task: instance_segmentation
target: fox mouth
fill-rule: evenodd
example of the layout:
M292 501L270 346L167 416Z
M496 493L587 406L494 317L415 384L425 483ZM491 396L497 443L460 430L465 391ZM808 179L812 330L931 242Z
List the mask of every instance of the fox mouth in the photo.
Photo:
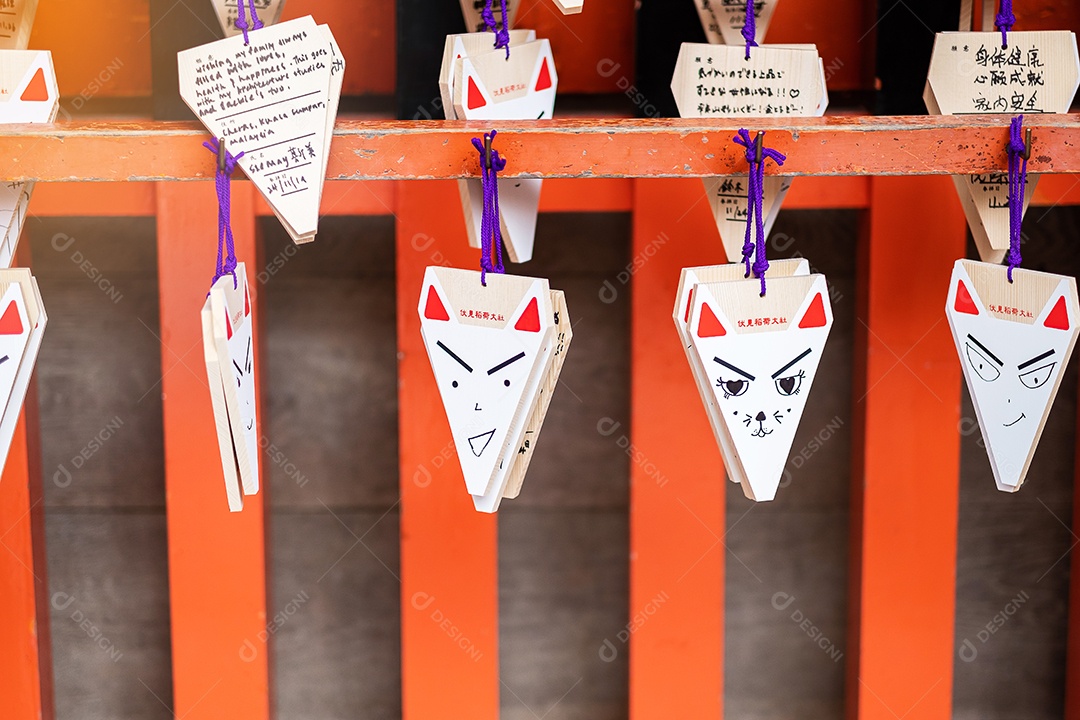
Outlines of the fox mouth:
M475 457L480 457L492 439L495 429L491 430L468 438L469 445Z
M1022 412L1021 416L1012 422L1011 423L1003 424L1004 427L1010 427L1015 425L1022 420L1026 418L1026 414Z

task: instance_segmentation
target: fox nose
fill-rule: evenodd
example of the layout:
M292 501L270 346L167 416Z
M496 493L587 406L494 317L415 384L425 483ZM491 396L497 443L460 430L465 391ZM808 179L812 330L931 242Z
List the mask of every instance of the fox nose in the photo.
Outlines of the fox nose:
M759 422L763 422L766 418L766 416L764 412L758 411L760 412L756 415L755 420Z

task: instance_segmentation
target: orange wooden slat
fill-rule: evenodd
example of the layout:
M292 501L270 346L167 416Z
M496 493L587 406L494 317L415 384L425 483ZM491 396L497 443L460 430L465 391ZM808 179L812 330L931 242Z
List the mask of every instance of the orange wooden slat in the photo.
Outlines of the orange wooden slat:
M264 720L270 716L264 509L267 489L263 481L259 495L246 497L242 513L228 513L203 351L200 314L213 273L216 255L217 201L212 182L184 184L162 184L157 188L158 248L162 358L162 379L174 704L173 713L188 720L218 720L225 718ZM232 222L238 259L256 267L253 195L249 183L234 183L232 195ZM258 283L252 283L252 300L258 320ZM256 325L255 348L259 347L259 329Z
M553 0L521 0L514 27L536 29L538 37L550 39L559 77L558 89L560 94L622 93L626 89L617 87L620 81L633 80L635 76L635 4L627 0L587 0L579 14L563 15L556 7Z
M496 719L499 713L498 638L497 525L495 516L476 512L465 487L448 425L420 334L417 310L424 271L429 264L451 264L456 267L478 267L479 251L468 248L457 185L451 182L402 183L398 189L397 254L397 323L399 358L399 434L401 509L401 582L403 719L408 720L441 720L445 718Z
M150 30L149 3L145 0L112 0L106 3L40 2L29 44L30 49L51 50L62 99L61 118L81 111L87 102L96 97L147 97L151 95ZM174 10L186 13L184 6L180 5Z
M864 66L868 62L867 46L872 47L877 19L877 3L870 3L863 0L846 0L824 4L819 0L787 0L777 5L766 39L768 44L816 43L819 55L823 60L829 91L869 90L873 71L867 72ZM903 5L898 10L905 11Z
M136 182L116 184L69 182L53 183L40 183L35 186L29 211L32 216L43 217L139 217L154 216L157 210L156 195L156 183Z
M1074 486L1074 508L1072 524L1072 536L1070 545L1071 555L1071 565L1067 638L1065 707L1064 720L1080 720L1080 543L1077 539L1080 534L1080 451L1076 458L1076 482Z
M346 61L343 95L394 95L396 88L396 20L395 3L382 0L288 0L283 11L282 21L311 14L317 23L329 25Z
M739 125L686 120L569 119L565 120L508 122L499 129L498 150L514 161L503 176L582 177L701 177L745 172L745 152L731 141ZM769 145L788 155L783 175L923 175L1000 171L1004 166L1008 116L787 118L785 123L762 121L751 129L768 131ZM88 181L135 181L209 178L213 171L201 143L208 135L195 123L157 122L77 122L58 124L0 126L0 157L12 158L0 180ZM345 120L337 122L327 177L336 180L445 179L480 175L473 140L487 127L461 121L406 122ZM1032 157L1028 170L1039 173L1080 173L1080 125L1069 115L1028 116L1039 139L1041 153Z
M540 200L540 212L629 212L632 208L632 195L633 181L629 179L602 179L596 180L577 178L573 179L552 179L544 182Z
M946 720L951 716L955 587L959 486L960 367L944 310L952 264L965 253L966 221L949 178L873 178L870 185L869 238L860 246L859 305L856 315L857 376L855 380L856 454L853 465L851 598L847 689L849 718L860 720L893 720L897 717Z
M35 720L53 718L53 690L44 537L44 521L39 454L36 442L28 453L28 414L25 409L20 416L0 483L0 602L0 676L4 690L0 702L5 720ZM36 406L36 393L31 392L27 399L29 409ZM36 411L30 416L34 419L32 432L37 433Z
M652 606L655 610L630 636L630 710L632 719L674 718L717 719L722 715L724 582L725 480L721 459L671 318L681 267L724 262L724 255L700 180L634 180L633 258L642 261L629 286L615 285L617 293L631 293L631 425L597 427L626 449L631 461L631 545L630 618Z

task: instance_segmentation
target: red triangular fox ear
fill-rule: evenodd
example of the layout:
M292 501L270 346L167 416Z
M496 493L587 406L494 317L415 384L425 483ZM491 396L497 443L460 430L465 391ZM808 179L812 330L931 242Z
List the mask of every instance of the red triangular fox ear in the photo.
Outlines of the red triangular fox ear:
M245 287L245 303L244 316L246 317L250 315L250 295L249 288Z
M715 313L707 303L704 303L700 313L697 333L698 337L704 338L711 337L718 337L726 335L726 331Z
M517 320L514 326L515 330L526 332L539 332L541 328L538 306L538 301L536 297L532 297L526 307Z
M817 293L798 323L798 327L802 329L824 327L827 323L822 294Z
M31 102L43 102L49 100L49 94L45 79L43 68L38 68L34 76L21 95L20 100Z
M0 335L21 335L23 332L23 325L18 311L18 307L16 301L12 300L0 318Z
M973 300L963 280L957 280L957 286L954 307L955 311L966 314L979 315L979 311L977 306Z
M467 105L469 109L476 109L485 106L487 103L472 76L469 76L467 86Z
M1043 323L1045 327L1067 331L1070 327L1070 321L1066 301L1064 295L1059 295L1053 308L1047 316Z
M547 58L545 57L542 61L542 65L535 87L536 92L542 91L551 88L553 83L551 77Z
M425 319L444 321L449 321L449 316L434 286L430 285L428 291L424 314Z

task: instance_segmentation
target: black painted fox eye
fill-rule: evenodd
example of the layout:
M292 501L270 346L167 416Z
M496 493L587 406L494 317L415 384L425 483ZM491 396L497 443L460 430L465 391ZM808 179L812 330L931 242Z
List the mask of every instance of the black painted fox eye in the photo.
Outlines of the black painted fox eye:
M970 343L966 343L966 353L969 364L979 377L984 381L991 382L995 380L1000 376L1000 369L988 359L984 353Z
M1019 375L1019 378L1026 388L1032 389L1036 389L1043 386L1050 378L1057 363L1052 362Z
M775 379L775 384L777 391L783 396L792 396L798 394L800 390L802 381L805 377L805 373L801 370L798 374Z
M723 390L725 399L732 397L737 397L746 393L749 387L749 381L745 380L725 380L721 377L717 382L717 386Z

